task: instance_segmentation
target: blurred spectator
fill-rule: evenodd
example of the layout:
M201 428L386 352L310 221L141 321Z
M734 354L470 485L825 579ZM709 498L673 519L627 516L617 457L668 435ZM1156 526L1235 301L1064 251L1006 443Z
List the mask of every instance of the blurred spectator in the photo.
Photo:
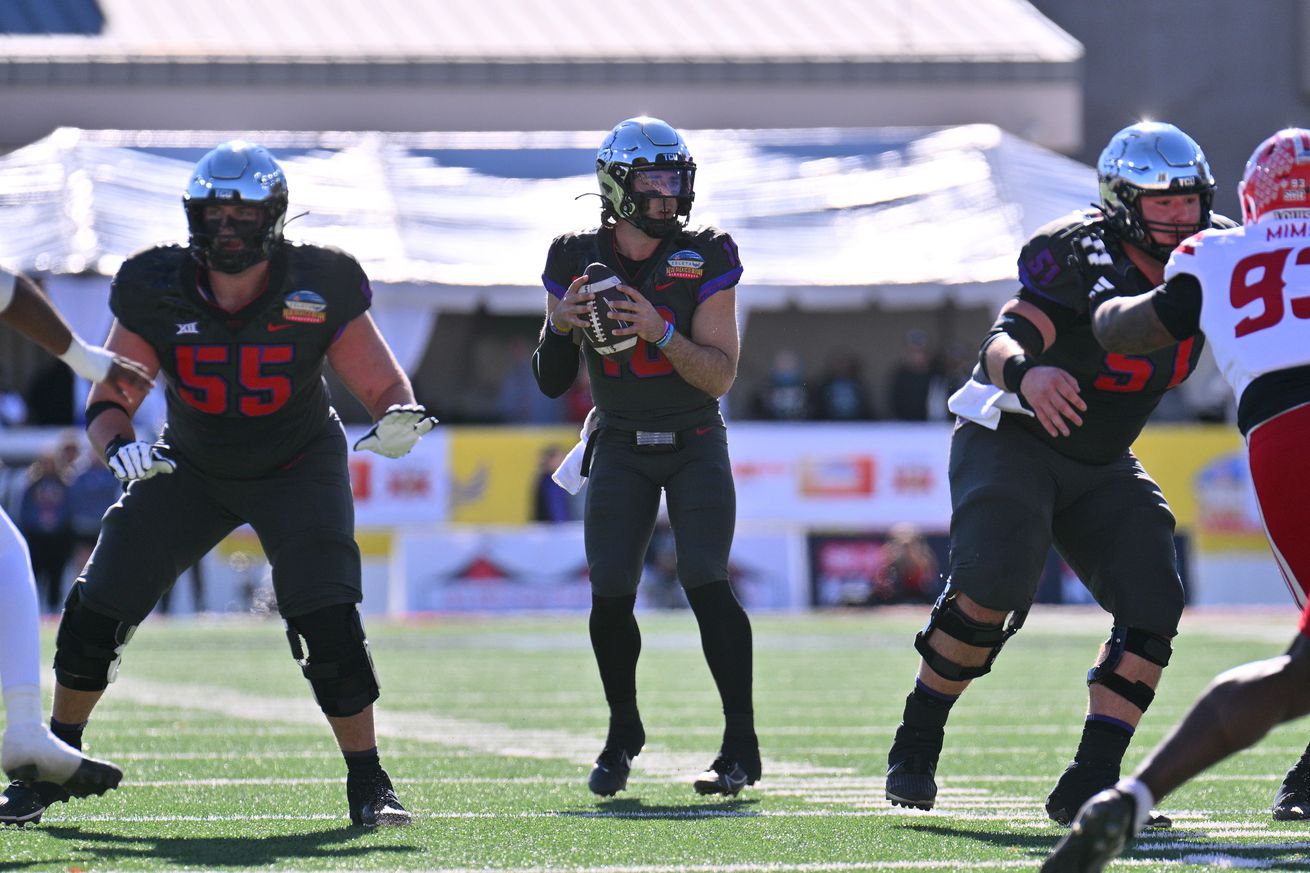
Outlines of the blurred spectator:
M72 551L72 532L69 519L68 484L58 450L42 454L29 468L26 487L21 497L18 516L18 526L28 544L38 590L43 592L47 612L57 612L61 606L63 575Z
M798 421L806 419L810 413L810 399L802 368L800 357L791 349L780 349L775 353L766 384L755 397L754 406L755 418L767 420Z
M977 351L958 341L952 341L945 346L940 357L939 368L940 378L930 388L930 395L927 413L929 421L952 421L955 417L949 412L947 401L952 394L968 382L978 361Z
M889 390L889 409L891 418L902 421L929 421L930 404L936 414L938 406L944 410L946 397L944 380L930 349L927 334L921 330L911 330L906 335L904 353L893 369ZM941 403L935 402L939 394ZM944 415L940 413L936 416L940 418Z
M868 420L874 417L864 384L860 376L860 359L849 349L837 349L832 352L816 393L815 416L819 420L842 421Z
M564 411L558 403L544 395L537 385L532 370L532 355L535 348L522 337L515 336L508 342L507 353L508 366L498 390L497 403L500 420L504 423L553 424L562 420Z
M68 495L70 525L73 543L72 560L75 572L80 572L90 555L99 533L104 513L122 495L122 486L97 452L87 452L89 460L71 480Z
M566 451L557 445L550 445L542 450L534 482L534 503L533 520L539 522L562 522L574 520L573 497L552 479L552 474L564 459Z
M876 603L899 602L932 603L942 591L938 561L920 530L912 524L903 523L892 526L881 553L881 562L876 574L872 600Z
M0 392L0 427L7 428L21 426L27 423L27 409L25 401L20 393L13 391Z

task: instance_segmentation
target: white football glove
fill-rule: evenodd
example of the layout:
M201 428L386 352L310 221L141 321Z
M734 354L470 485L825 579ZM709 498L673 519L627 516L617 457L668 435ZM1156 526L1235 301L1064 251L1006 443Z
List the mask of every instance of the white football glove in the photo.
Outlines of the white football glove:
M176 462L164 456L150 443L142 441L133 441L107 446L107 466L123 484L150 478L161 473L172 473L176 468Z
M367 450L389 458L398 458L407 454L425 433L430 431L439 421L430 415L421 404L392 404L365 436L358 440L354 446L355 451Z

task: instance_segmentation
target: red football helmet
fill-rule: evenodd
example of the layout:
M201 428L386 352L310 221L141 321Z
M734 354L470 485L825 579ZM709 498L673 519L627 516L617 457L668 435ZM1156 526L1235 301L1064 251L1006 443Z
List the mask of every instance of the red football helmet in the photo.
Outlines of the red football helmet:
M1279 131L1262 142L1247 161L1243 178L1238 187L1244 223L1254 222L1269 213L1285 209L1310 210L1310 129L1288 128Z

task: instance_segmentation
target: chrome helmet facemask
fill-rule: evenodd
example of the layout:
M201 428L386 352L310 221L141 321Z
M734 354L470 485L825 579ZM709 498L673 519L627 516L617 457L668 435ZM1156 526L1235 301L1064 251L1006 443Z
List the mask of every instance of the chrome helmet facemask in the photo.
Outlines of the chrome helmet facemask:
M658 119L642 116L621 121L610 133L597 153L596 170L604 203L603 220L607 223L624 219L651 237L664 238L670 236L686 226L694 199L694 181L696 166L681 135L668 124ZM653 217L650 213L650 204L667 200L675 201L670 214Z
M282 168L264 147L241 140L231 140L208 152L197 164L182 198L188 221L190 254L202 266L224 273L238 273L270 257L282 240L288 202L288 189ZM260 215L253 221L240 222L229 217L216 220L206 216L207 206L256 206Z
M1123 238L1161 260L1166 260L1177 243L1158 243L1153 234L1179 241L1210 226L1215 184L1209 165L1199 145L1174 125L1160 122L1142 122L1125 128L1114 135L1100 156L1097 166L1102 209L1114 230ZM1141 197L1165 194L1179 196L1197 194L1200 200L1199 222L1193 224L1176 224L1164 222L1147 222L1142 213Z

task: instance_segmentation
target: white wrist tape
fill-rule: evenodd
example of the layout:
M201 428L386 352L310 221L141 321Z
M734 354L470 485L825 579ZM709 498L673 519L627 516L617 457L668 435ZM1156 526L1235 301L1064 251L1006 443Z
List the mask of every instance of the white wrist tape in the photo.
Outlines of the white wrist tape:
M103 381L108 375L114 356L103 348L89 346L74 334L68 350L58 357L78 375L93 382Z

